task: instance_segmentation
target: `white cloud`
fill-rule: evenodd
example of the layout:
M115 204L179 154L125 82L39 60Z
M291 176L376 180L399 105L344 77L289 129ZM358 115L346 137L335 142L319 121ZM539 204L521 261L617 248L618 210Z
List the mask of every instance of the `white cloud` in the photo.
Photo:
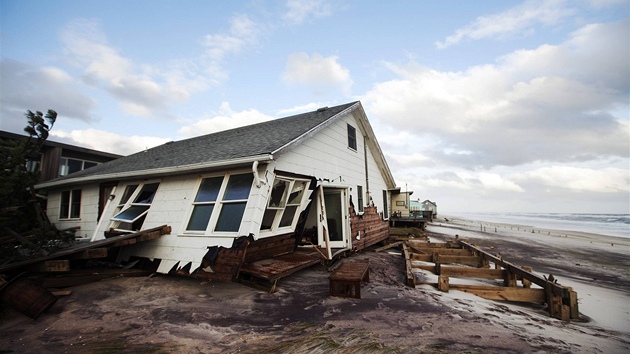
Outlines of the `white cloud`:
M435 43L438 48L443 49L460 42L466 38L476 40L491 37L501 37L518 33L522 34L523 32L537 24L553 25L576 12L566 6L566 1L560 0L530 0L520 5L498 14L478 17L474 22L462 28L457 30L454 34L447 37L442 41L438 41Z
M337 62L338 58L335 56L324 57L317 53L310 56L307 53L301 52L290 54L282 76L283 81L290 85L304 85L312 88L317 91L335 88L339 89L345 94L349 94L353 82L350 76L349 70Z
M630 193L630 174L628 170L619 168L612 167L600 169L596 169L570 166L553 166L549 167L543 167L520 174L513 175L512 178L525 182L527 180L541 183L546 187L558 189L567 189L578 192L616 193L623 192Z
M0 63L0 93L0 128L9 131L22 131L26 123L23 114L28 110L46 112L49 108L57 111L61 119L66 118L75 119L87 122L94 122L93 110L95 106L95 100L91 98L82 90L81 83L73 79L70 74L58 67L39 67L13 60L3 58Z
M496 65L473 66L462 72L442 72L413 63L403 66L387 64L399 78L375 85L362 98L371 119L376 120L377 124L413 134L416 141L432 141L424 147L434 151L429 155L439 163L454 166L472 168L506 165L512 166L539 161L586 161L605 156L628 157L630 135L627 122L629 83L629 59L627 23L586 25L574 33L570 39L558 45L543 45L535 49L517 51L502 57ZM467 154L453 154L448 151L463 151ZM618 114L625 111L625 117Z
M266 115L254 109L238 112L234 112L230 107L229 102L223 102L218 113L209 118L205 118L179 129L179 135L186 137L192 137L207 134L262 122L274 119L273 117Z
M331 15L331 4L326 0L288 0L286 4L287 8L287 11L282 18L292 24L300 24L310 17L323 17Z
M88 129L84 130L73 130L69 132L58 130L51 131L51 136L70 144L81 146L97 150L123 155L127 155L160 145L170 141L169 139L159 138L148 136L140 136L136 135L130 136L124 136L106 131L94 129Z
M246 14L233 17L230 21L230 28L227 33L211 34L205 36L204 44L207 48L207 54L212 60L220 62L228 55L238 53L248 46L254 45L257 41L264 28L252 20Z
M83 71L84 83L100 89L104 89L119 101L122 109L129 114L147 116L164 114L171 103L188 99L191 94L206 89L213 81L221 78L220 73L216 76L212 77L213 72L198 70L203 63L199 61L175 61L160 68L159 64L139 64L119 53L119 51L108 44L106 36L102 32L98 22L84 19L78 19L69 23L61 32L61 38L64 45L65 59L79 68Z

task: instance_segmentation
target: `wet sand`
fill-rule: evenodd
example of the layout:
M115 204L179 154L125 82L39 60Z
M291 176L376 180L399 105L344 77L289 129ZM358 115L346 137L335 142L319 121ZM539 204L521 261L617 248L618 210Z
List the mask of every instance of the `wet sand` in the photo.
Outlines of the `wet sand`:
M363 353L451 353L455 352L512 353L624 353L630 350L629 304L630 294L628 245L602 243L600 238L580 240L528 232L514 234L499 226L497 233L476 231L478 225L459 220L447 223L442 219L427 227L427 233L432 240L453 240L455 233L483 248L495 251L514 264L531 266L537 274L554 274L560 283L577 288L584 320L568 323L548 317L542 305L491 301L458 291L444 293L427 284L412 288L405 285L404 261L398 249L377 253L370 251L354 255L344 261L370 261L370 282L362 286L362 299L329 297L328 271L320 264L280 280L277 292L271 294L236 283L211 282L168 276L110 279L71 288L72 294L61 298L49 311L34 321L2 305L0 309L0 352L81 353ZM614 302L614 320L601 320L597 314ZM584 292L574 285L587 285Z

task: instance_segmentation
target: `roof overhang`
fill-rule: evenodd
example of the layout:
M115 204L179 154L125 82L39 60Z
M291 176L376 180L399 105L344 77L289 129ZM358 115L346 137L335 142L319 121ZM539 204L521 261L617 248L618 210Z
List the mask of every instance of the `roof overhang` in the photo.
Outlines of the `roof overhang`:
M59 180L53 180L38 184L34 187L37 189L45 189L62 187L67 185L76 184L83 184L95 182L99 182L137 178L152 178L176 175L228 168L248 165L256 162L263 163L273 161L273 155L269 154L244 157L206 163L201 163L171 167L113 173L107 174L92 175L74 178L66 178Z

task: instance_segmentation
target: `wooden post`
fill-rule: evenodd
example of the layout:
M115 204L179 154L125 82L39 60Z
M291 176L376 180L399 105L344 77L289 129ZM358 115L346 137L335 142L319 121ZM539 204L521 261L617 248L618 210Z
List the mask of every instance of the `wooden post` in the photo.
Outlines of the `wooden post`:
M433 255L433 261L435 264L435 273L436 275L440 275L441 270L441 266L439 258L439 254L438 252L434 252Z
M445 276L439 276L438 279L438 290L444 292L448 292L449 290L449 277Z
M516 287L517 283L517 275L507 270L506 272L506 276L504 280L504 282L505 286L510 287Z
M525 278L522 278L522 284L524 288L531 288L531 284L532 284L530 280ZM522 269L529 272L532 272L532 268L528 266L523 266Z
M577 292L573 291L572 287L568 287L569 293L569 297L570 317L572 319L579 319L579 314L578 299Z

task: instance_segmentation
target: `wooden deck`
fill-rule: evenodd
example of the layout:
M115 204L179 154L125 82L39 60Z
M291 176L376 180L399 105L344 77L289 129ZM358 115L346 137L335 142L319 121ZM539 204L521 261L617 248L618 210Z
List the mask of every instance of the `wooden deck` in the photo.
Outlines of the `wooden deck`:
M417 283L412 269L421 269L438 275L438 283L421 283L434 285L441 291L447 292L451 289L467 292L492 300L502 300L520 302L546 303L550 316L567 321L580 319L577 294L571 287L563 286L552 280L533 273L531 267L517 266L501 258L484 251L466 241L457 239L444 243L432 243L409 240L402 244L406 263L407 285L415 287ZM503 286L465 285L450 284L449 277L458 278L500 279L504 282ZM533 289L532 284L538 285ZM521 286L517 286L520 280Z
M322 264L324 261L321 254L312 248L304 247L299 247L294 252L252 262L243 264L240 268L239 273L236 280L242 283L265 291L274 292L277 284L280 279L306 268L310 267L316 264Z

